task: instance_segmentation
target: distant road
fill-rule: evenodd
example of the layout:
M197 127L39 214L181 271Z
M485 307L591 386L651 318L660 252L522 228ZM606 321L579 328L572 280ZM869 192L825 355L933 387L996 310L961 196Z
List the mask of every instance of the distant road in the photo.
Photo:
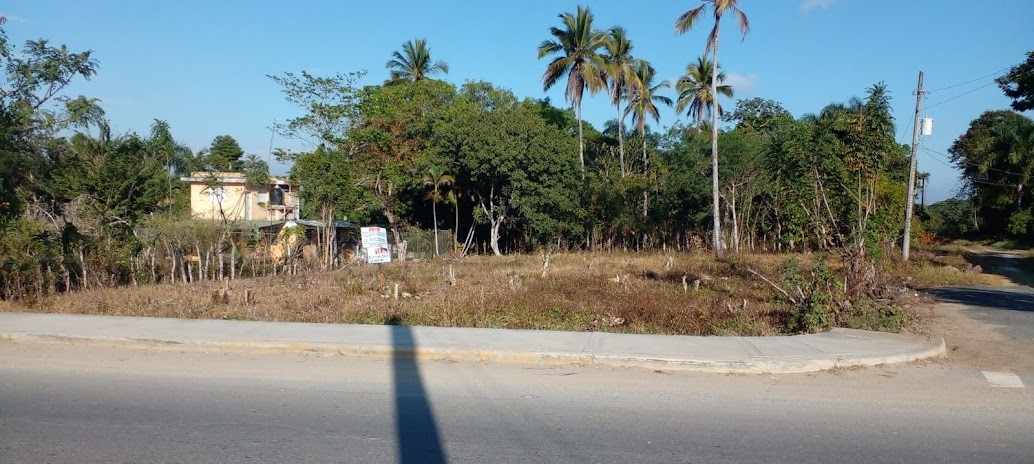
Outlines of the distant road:
M281 354L208 353L119 349L0 341L0 463L139 463L143 462L372 463L402 462L535 463L907 462L912 463L1032 462L1033 372L1013 372L1024 387L997 387L978 370L935 363L784 376L669 373L630 369L551 368L329 357Z

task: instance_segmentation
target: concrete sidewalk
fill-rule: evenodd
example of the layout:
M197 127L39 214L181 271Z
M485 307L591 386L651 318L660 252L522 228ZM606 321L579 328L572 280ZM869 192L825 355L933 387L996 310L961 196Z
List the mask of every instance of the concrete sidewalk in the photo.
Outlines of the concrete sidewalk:
M835 329L826 333L796 336L762 337L706 337L620 334L615 333L324 324L149 318L0 312L0 340L14 340L111 344L121 346L178 349L311 351L353 356L393 357L398 356L445 360L505 362L560 365L578 364L729 373L799 373L842 367L905 362L943 355L945 351L944 339L908 334L890 334L847 329Z

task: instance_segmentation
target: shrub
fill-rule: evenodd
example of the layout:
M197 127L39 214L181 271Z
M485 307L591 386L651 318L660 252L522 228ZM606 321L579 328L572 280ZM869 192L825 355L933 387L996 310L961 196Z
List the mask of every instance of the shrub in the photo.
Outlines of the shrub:
M786 328L791 333L808 333L826 329L836 324L836 314L840 301L843 301L843 284L830 269L824 257L820 256L812 268L806 271L802 270L800 261L795 257L790 258L784 263L782 271L784 284L790 294L789 298L791 305L790 314Z

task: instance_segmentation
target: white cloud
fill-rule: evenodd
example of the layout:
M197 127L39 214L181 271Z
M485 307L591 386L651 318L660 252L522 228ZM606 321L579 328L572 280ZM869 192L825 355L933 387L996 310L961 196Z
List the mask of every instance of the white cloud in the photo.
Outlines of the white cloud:
M815 9L827 9L831 7L837 0L803 0L800 6L801 10L806 12Z
M728 73L725 80L725 84L731 86L737 98L755 95L758 86L759 80L758 76L754 75L744 75L732 72L734 73Z

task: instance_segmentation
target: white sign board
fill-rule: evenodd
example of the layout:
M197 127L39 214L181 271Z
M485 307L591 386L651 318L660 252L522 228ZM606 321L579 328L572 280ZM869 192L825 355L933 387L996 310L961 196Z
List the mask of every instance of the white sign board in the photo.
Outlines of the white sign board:
M368 263L384 263L392 261L388 245L386 229L379 227L362 227L360 230L362 243L367 253L367 257Z
M366 248L367 256L368 263L374 264L375 263L387 263L391 262L391 255L389 249L386 247L370 247Z

